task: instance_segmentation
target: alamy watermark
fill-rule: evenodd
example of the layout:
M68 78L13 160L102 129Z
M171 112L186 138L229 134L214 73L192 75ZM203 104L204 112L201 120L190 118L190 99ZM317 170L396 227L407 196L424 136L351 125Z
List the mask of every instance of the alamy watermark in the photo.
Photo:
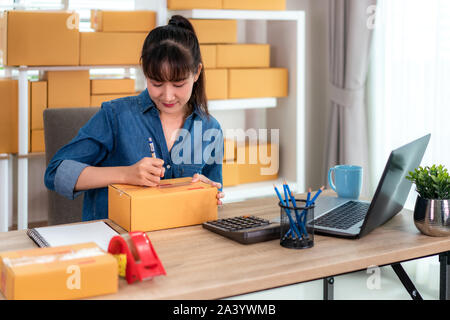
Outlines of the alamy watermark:
M368 17L366 21L366 25L369 30L373 30L375 27L376 18L377 12L377 5L369 5L366 10L366 15L367 13Z
M366 285L369 290L380 290L381 288L381 271L380 267L374 265L367 267L366 273L370 275L366 281Z
M243 129L229 129L225 130L226 144L224 148L224 137L223 133L220 129L212 128L203 131L203 125L202 121L194 121L193 128L191 131L183 128L173 133L172 139L179 141L172 146L171 155L171 159L174 164L219 164L223 163L225 149L226 154L225 159L225 163L234 162L238 164L259 164L263 165L260 170L261 175L272 175L277 173L279 168L279 129L270 129L270 136L268 129L257 129L251 128L244 131ZM235 148L238 153L232 157L228 156L230 152L234 153Z
M69 274L66 281L66 287L70 290L80 290L81 288L81 270L79 266L77 265L69 265L66 270L66 273Z

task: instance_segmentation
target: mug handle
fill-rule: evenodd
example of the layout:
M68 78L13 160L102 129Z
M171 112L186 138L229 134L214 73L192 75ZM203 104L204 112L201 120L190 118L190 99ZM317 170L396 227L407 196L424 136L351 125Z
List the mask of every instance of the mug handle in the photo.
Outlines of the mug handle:
M333 183L332 172L336 171L335 170L334 166L333 168L330 168L328 174L328 181L330 185L331 188L336 192L337 192L336 189L334 182Z

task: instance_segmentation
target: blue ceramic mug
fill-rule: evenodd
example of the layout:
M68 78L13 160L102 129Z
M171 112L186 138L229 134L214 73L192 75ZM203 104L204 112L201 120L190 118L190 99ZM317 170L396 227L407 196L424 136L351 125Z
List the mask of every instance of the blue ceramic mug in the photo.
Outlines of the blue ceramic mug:
M328 180L331 187L338 195L338 197L356 199L358 199L362 188L363 172L363 168L359 166L349 165L339 165L329 169L328 176ZM333 172L334 174L334 182L333 179Z

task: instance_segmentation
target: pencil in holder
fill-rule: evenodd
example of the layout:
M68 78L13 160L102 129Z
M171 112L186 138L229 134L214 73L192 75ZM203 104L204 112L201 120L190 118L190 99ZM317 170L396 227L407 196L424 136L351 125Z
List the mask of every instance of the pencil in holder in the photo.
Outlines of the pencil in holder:
M301 249L313 247L314 243L314 205L307 206L306 200L295 199L296 207L290 201L288 206L284 205L280 202L279 204L280 208L280 245L287 248L297 249ZM295 226L292 225L294 222Z

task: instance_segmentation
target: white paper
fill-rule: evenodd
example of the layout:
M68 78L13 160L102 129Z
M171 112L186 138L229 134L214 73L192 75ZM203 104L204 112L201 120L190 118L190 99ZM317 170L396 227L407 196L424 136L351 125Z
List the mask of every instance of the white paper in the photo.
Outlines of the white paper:
M90 242L94 242L105 251L107 251L111 238L119 234L103 221L99 221L97 222L85 223L72 225L56 226L35 228L36 232L37 230L43 239L44 238L51 247L76 244Z

